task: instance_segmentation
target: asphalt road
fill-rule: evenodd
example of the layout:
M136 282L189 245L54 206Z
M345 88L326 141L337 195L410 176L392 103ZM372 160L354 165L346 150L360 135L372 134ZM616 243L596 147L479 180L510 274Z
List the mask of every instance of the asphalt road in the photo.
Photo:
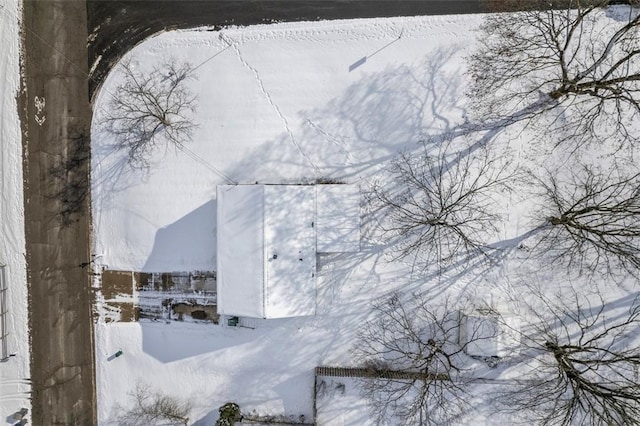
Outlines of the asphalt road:
M92 298L88 271L78 266L89 258L89 219L87 199L89 165L88 161L91 108L88 101L86 31L86 6L84 1L48 0L44 1L25 1L23 26L26 57L23 70L23 89L19 101L23 135L26 250L28 279L31 344L32 406L31 423L35 425L96 425L95 375L93 346Z

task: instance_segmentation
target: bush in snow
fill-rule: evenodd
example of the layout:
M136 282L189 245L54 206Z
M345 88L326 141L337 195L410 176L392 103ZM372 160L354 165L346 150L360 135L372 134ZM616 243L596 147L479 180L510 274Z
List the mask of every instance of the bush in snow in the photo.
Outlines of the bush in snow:
M219 408L219 418L217 422L216 421L216 426L232 426L238 421L242 421L242 416L240 412L239 404L232 402L228 402Z
M160 424L167 425L187 425L189 420L188 416L191 408L189 403L173 396L166 395L160 392L152 392L148 385L139 383L129 395L133 401L132 407L126 408L120 408L121 412L117 417L117 421L120 426L144 426Z

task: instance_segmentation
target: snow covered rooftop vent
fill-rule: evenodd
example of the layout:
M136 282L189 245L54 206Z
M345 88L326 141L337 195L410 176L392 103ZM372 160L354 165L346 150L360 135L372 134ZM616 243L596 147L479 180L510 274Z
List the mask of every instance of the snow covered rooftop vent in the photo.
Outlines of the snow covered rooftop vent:
M290 185L239 185L235 186L217 186L217 210L218 312L222 314L263 318L280 318L315 314L316 300L316 285L315 274L316 260L315 207L315 190L314 186Z

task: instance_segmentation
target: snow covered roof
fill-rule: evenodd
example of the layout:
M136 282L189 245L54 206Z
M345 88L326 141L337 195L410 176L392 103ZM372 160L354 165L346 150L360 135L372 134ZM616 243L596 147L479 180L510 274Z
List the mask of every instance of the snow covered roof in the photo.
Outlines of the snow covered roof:
M316 238L314 225L315 217L315 190L314 186L292 185L239 185L235 186L218 186L217 192L218 312L223 314L263 318L280 318L315 314L316 296L315 272Z
M517 331L520 327L520 322L515 315L509 315L486 314L479 312L462 313L463 317L461 322L460 339L461 343L468 343L465 352L471 356L491 357L495 356L500 357L504 357L512 353L517 346Z
M326 253L333 252L358 252L360 248L360 195L358 186L341 184L316 185L317 209L317 251Z
M356 185L247 185L217 186L217 236L218 310L221 314L265 318L276 318L315 314L315 284L316 252L357 252L360 248L360 230L359 189Z

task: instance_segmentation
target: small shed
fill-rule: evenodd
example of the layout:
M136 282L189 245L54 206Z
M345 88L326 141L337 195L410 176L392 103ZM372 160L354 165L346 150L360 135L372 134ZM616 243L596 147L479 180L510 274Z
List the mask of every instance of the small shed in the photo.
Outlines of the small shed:
M348 252L359 251L360 245L359 188L347 185L226 185L217 187L217 301L219 314L260 318L277 318L314 315L316 307L316 252Z
M511 355L518 348L520 323L518 316L508 313L501 313L491 310L480 309L469 312L460 312L461 317L459 335L459 340L460 344L466 344L465 352L470 356L482 358L502 358Z

